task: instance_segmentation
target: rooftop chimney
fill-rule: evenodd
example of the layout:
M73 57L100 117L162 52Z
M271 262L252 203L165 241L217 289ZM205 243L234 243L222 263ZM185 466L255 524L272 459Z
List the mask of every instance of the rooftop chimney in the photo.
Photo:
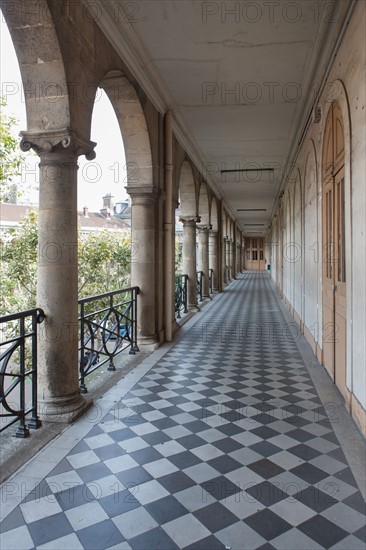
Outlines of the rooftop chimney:
M112 196L110 192L103 197L103 210L105 209L109 209L111 213L112 212L114 207L114 196Z
M88 215L89 211L88 207L84 206L83 209L83 216L85 217L89 217Z

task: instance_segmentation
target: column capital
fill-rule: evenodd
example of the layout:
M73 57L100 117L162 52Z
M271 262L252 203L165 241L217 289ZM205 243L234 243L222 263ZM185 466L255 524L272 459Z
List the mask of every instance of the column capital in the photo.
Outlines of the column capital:
M179 219L180 222L183 223L184 226L189 226L196 227L196 225L200 220L201 218L198 216L181 216Z
M208 232L211 228L212 227L211 224L201 224L203 225L198 225L196 226L198 231L201 232Z
M133 204L143 204L154 203L160 198L164 198L164 191L158 188L151 184L152 185L134 185L126 186L125 188L127 192L131 197Z
M84 155L89 160L93 160L96 156L94 149L96 143L82 138L69 128L40 132L20 132L22 139L20 145L21 151L28 151L32 149L40 156L51 153L61 152L78 157Z

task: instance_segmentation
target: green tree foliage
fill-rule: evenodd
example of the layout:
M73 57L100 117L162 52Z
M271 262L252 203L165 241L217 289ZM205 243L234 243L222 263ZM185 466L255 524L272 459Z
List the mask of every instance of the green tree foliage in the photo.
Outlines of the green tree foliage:
M10 229L1 236L1 249L0 266L2 274L0 281L0 314L5 314L31 308L36 306L37 263L38 241L38 216L36 211L29 213L17 228ZM80 298L115 290L128 286L130 282L131 242L129 235L116 232L103 231L86 234L79 234L78 249L78 260L79 294Z
M5 113L6 103L4 99L0 97L0 200L4 202L8 201L10 196L14 191L14 184L16 179L21 173L21 165L24 160L24 155L20 152L18 139L13 134L13 128L16 123L16 119L14 117L10 116Z

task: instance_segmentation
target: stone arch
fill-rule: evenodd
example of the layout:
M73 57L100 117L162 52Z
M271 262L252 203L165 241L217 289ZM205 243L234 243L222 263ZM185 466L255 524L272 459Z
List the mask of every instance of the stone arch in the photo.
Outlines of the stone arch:
M153 167L151 145L145 115L143 111L142 106L135 89L132 84L124 74L120 71L111 71L104 76L99 85L106 93L115 111L121 131L123 141L125 150L127 177L127 183L128 187L139 186L153 185Z
M11 35L19 64L24 90L27 121L27 133L53 133L70 128L71 124L70 109L70 102L64 62L52 17L46 0L27 1L27 9L23 9L22 2L17 4L5 2L1 4L3 14Z

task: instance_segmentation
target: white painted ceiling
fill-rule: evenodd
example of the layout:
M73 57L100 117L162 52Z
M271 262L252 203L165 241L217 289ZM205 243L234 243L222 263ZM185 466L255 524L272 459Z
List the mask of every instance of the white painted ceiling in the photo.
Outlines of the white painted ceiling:
M314 72L324 44L321 39L330 24L317 11L329 3L308 0L284 1L215 1L207 2L184 0L136 0L117 2L126 17L119 27L120 38L125 40L127 33L134 49L138 43L141 75L152 74L174 113L195 151L207 174L209 180L220 192L244 233L265 231L270 223L284 170L289 160L291 146L301 131L309 114L309 96L315 93ZM258 171L221 174L222 169L227 169L254 168ZM265 209L265 212L237 212L242 209ZM261 170L273 166L274 172ZM109 4L116 9L116 1Z

